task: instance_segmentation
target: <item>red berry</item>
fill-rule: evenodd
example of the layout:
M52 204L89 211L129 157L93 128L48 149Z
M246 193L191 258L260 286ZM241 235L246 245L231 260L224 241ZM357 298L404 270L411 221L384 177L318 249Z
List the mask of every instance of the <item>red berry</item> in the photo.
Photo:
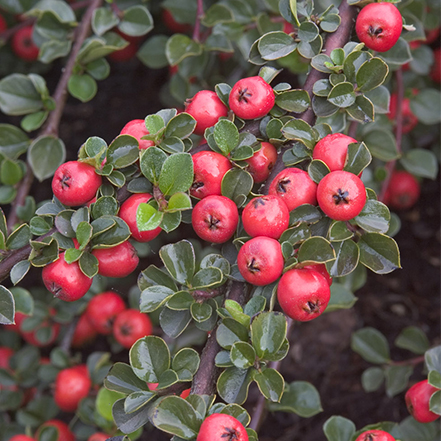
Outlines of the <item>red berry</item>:
M8 327L7 329L14 332L19 333L21 332L20 328L21 324L28 316L18 311L15 314L15 324L8 325Z
M425 32L426 38L424 41L425 44L430 44L434 42L439 40L440 32L441 28L439 27L434 29L428 30L426 28Z
M320 182L317 189L317 197L318 203L323 212L332 219L342 221L346 221L351 219L358 215L364 207L366 200L366 192L365 187L360 178L353 174L345 171L335 171L326 175Z
M139 258L134 247L128 240L111 248L96 249L92 250L92 254L98 259L99 265L98 273L103 276L108 277L122 278L127 276L135 270L139 262Z
M428 423L437 420L440 416L430 410L430 398L438 389L428 383L428 380L423 380L413 385L405 394L405 401L409 412L415 420L421 423Z
M393 437L388 433L381 430L370 430L365 432L364 432L357 437L355 441L395 441L395 438Z
M65 301L73 301L77 300L85 295L92 284L93 279L86 276L81 270L77 262L69 264L65 262L64 253L59 255L59 259L51 263L43 268L42 273L43 282L48 290L56 297Z
M162 15L162 21L168 29L174 33L185 33L189 32L192 28L191 24L181 23L177 22L176 20L170 11L166 9L164 9Z
M335 134L331 134L326 136L317 143L313 151L313 159L321 160L327 165L330 171L343 170L347 156L348 146L349 144L358 142L353 138L340 133Z
M151 335L153 328L149 316L134 309L128 309L118 314L113 324L113 334L116 340L123 346L128 349L139 339L148 335Z
M102 432L96 432L95 434L91 435L88 439L88 441L105 441L110 438L112 437Z
M323 313L329 303L330 297L330 288L327 280L318 272L312 269L304 269L293 269L286 272L279 281L277 292L278 301L284 313L294 320L303 321L308 321L317 317Z
M261 286L269 284L277 280L282 274L284 263L281 246L277 240L268 237L260 236L252 239L245 243L240 250L237 259L238 269L246 281L254 285Z
M29 61L33 61L37 59L39 54L39 48L35 44L32 38L33 28L32 26L27 26L20 29L15 32L12 38L11 45L13 50L16 55L24 60Z
M180 397L184 399L185 399L190 395L191 389L190 387L189 389L185 389L182 393L181 391Z
M206 241L216 243L223 243L229 240L233 235L237 227L239 219L238 210L236 204L228 198L223 196L213 195L204 198L195 205L192 212L192 221L193 229L200 238Z
M232 168L230 161L224 156L219 153L211 151L204 151L196 153L192 156L194 171L194 180L189 193L194 197L201 199L207 196L214 195L221 195L221 183L224 176L227 171Z
M79 319L75 329L72 341L72 346L76 348L81 347L94 340L97 334L96 330L89 321L86 314L82 314Z
M127 123L123 128L120 133L122 135L130 135L137 139L139 143L139 149L146 149L151 146L155 145L154 141L150 140L141 140L142 137L149 134L149 132L146 128L144 120L140 119L136 119Z
M35 439L24 434L18 434L9 439L9 441L35 441Z
M248 441L249 439L245 428L235 417L225 414L215 413L206 418L203 422L200 428L196 441Z
M75 436L70 430L67 424L57 419L53 419L46 422L38 429L35 437L37 441L42 430L46 427L55 427L58 431L58 436L57 441L75 441Z
M441 82L441 49L439 48L438 48L434 50L434 63L431 70L430 75L433 81L440 84Z
M79 365L73 367L61 370L56 377L54 395L54 400L60 409L67 412L75 412L80 401L88 395L92 384L86 365Z
M306 265L301 268L306 269L310 269L314 270L318 272L325 278L328 283L329 286L331 286L333 282L333 280L331 276L330 276L328 272L325 264L318 263L316 264Z
M265 181L268 177L277 159L277 151L275 147L271 144L267 142L261 142L261 148L249 159L245 160L249 165L247 169L252 176L255 183L261 183Z
M391 3L385 2L380 3L371 3L365 6L357 16L356 25L355 29L358 37L368 48L380 52L385 52L392 48L398 40L401 34L402 28L402 18L398 8Z
M416 203L420 195L420 184L414 176L405 171L394 171L391 177L385 196L385 203L395 209L409 209Z
M415 128L418 123L418 119L413 113L410 107L410 98L403 98L401 106L402 118L402 133L408 133ZM397 104L397 93L391 95L389 111L387 115L392 122L396 122Z
M44 347L49 346L54 343L58 336L60 329L60 324L53 321L50 317L55 316L56 312L54 308L49 308L49 312L50 316L44 320L34 329L30 331L20 331L22 337L25 341L31 345L38 347ZM45 335L49 329L49 338L43 342L38 339L37 336L41 330L45 330ZM25 319L28 316L24 316Z
M269 194L279 196L285 203L290 211L301 205L306 204L316 205L317 203L316 195L317 189L317 184L309 177L308 173L297 168L286 168L278 174L270 184Z
M7 25L6 21L2 15L0 13L0 33L6 30L7 29Z
M264 116L273 108L275 101L275 95L273 90L269 84L260 76L255 76L253 77L243 78L234 85L230 93L229 100L229 105L231 109L239 118L246 119L256 119Z
M10 367L9 362L11 357L14 353L14 352L11 348L5 347L0 347L0 368L5 369L9 369Z
M252 237L261 236L266 236L275 239L279 239L281 235L289 226L289 212L287 206L279 196L272 195L258 197L251 200L244 209L242 215L242 220L245 231Z
M122 204L120 209L119 216L126 222L130 229L133 238L139 242L148 242L152 240L158 236L162 230L158 227L152 230L148 231L139 231L136 219L136 215L139 204L148 202L152 197L149 193L142 193L138 194L135 194L131 196Z
M127 308L122 298L117 293L110 291L108 291L97 295L91 299L87 307L85 314L88 320L96 331L97 332L104 335L110 335L112 332L113 322L116 316Z
M202 90L195 94L193 98L187 101L185 105L185 111L195 119L197 123L194 133L198 135L204 135L204 133L207 128L215 125L220 117L226 117L228 114L228 109L218 97L215 92L207 90Z
M52 182L52 189L54 194L63 205L74 206L84 205L94 197L102 182L102 177L95 173L95 168L87 164L76 161L69 161L59 166L54 175Z

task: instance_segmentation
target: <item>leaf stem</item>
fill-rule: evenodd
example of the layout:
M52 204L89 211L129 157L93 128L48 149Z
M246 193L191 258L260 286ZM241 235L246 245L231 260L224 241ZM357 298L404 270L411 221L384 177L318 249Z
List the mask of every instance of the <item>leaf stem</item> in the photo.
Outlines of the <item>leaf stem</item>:
M388 365L393 366L406 366L410 365L414 366L419 364L425 361L425 359L424 355L423 355L409 359L401 361L390 361L388 364Z

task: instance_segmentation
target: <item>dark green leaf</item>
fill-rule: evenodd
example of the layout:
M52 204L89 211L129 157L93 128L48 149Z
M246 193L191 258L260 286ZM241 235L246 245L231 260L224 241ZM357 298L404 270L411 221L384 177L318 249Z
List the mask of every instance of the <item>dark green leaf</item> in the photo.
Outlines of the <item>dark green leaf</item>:
M175 311L168 308L164 308L160 315L160 324L163 330L169 337L174 338L178 337L186 328L191 321L192 318L190 313L188 310L180 311Z
M286 333L287 325L285 316L281 313L273 312L266 312L258 315L253 321L251 325L251 341L258 357L264 360L268 357L270 357L278 351L282 345L286 337Z
M339 221L334 221L331 226L328 232L328 239L332 242L344 241L348 239L352 238L354 233L349 230L345 222Z
M305 111L309 107L310 103L310 99L309 94L304 90L299 89L283 92L276 96L276 104L281 108L290 112L301 113Z
M28 136L21 130L17 127L7 124L0 124L0 153L6 157L11 159L15 159L19 156L26 151L30 143Z
M177 352L173 359L172 364L172 369L178 373L185 370L190 372L193 376L197 372L200 362L200 358L198 354L194 349L190 348L184 348Z
M153 405L149 403L147 405L142 407L138 410L128 414L125 412L124 407L125 397L115 402L112 408L112 413L111 417L114 421L120 431L127 434L132 433L142 427L148 422L149 418L150 408Z
M166 286L157 285L155 286L151 286L142 291L140 299L140 303L139 307L141 312L148 313L153 312L165 303L175 292Z
M106 157L107 157L107 164L113 165L114 169L124 168L134 163L138 160L139 156L139 144L137 140L133 137L129 135L118 135L112 142L109 146Z
M423 149L413 148L405 153L400 160L400 162L407 171L413 175L425 178L435 179L438 174L438 161L435 154L431 151Z
M315 40L319 33L319 30L316 24L312 22L306 21L302 23L301 23L299 28L298 31L298 38L303 42L311 42Z
M254 349L249 343L243 342L235 342L231 348L230 357L231 362L238 368L244 369L248 369L248 368L253 366L256 360L256 354Z
M265 60L275 60L286 56L293 52L296 48L297 44L292 37L285 33L280 31L274 31L266 34L261 37L258 42L258 49L262 58Z
M352 106L346 108L347 113L354 119L360 122L365 123L374 122L374 106L372 102L366 97L362 95L356 97L355 102Z
M225 402L232 403L243 404L247 398L249 386L252 380L252 376L251 369L241 369L234 367L229 367L220 376L217 383L217 389L220 396Z
M389 50L378 55L388 63L389 67L398 67L412 60L412 56L410 50L409 45L401 36L393 47Z
M29 260L22 260L13 266L11 270L10 275L11 282L15 285L19 283L24 277L26 275L30 268L30 264Z
M340 416L332 416L324 423L323 428L324 433L328 441L351 441L356 429L355 424L348 419L344 418Z
M174 66L181 62L184 58L192 56L199 55L202 53L202 46L198 43L187 36L182 34L175 34L169 38L166 45L166 49L165 53L168 61L171 66Z
M138 378L133 371L132 367L128 364L117 362L112 367L104 380L104 385L107 389L125 394L130 394L142 390L147 390L146 382L143 381Z
M203 322L207 320L211 317L213 311L212 310L211 306L207 303L199 303L195 302L191 304L190 311L192 316L195 321L199 323Z
M389 346L387 340L381 332L371 327L367 327L358 330L352 334L351 343L351 348L366 360L372 363L379 364L387 363L390 359Z
M356 74L356 78L357 88L359 91L364 93L374 89L379 86L382 85L388 75L389 69L388 65L382 60L379 58L371 58L371 59L363 63L358 70Z
M348 82L344 82L336 85L332 89L328 96L328 101L334 105L340 108L346 108L351 106L355 103L356 97L353 84Z
M306 122L302 120L298 119L293 119L288 122L283 126L282 131L283 135L288 139L296 140L301 142L310 149L314 148L315 142L315 136L313 130L310 125Z
M405 366L387 366L384 371L384 374L386 382L386 395L390 398L407 389L408 389L408 381L414 370L414 366L410 365Z
M232 168L223 176L221 187L222 191L222 195L234 201L239 207L245 204L246 198L251 190L254 183L252 176L247 171L237 168Z
M302 263L323 263L328 262L335 259L336 255L334 250L330 243L326 239L317 236L305 240L301 246L298 253L298 261Z
M15 313L15 304L13 294L5 287L0 285L0 324L4 324L7 325L15 323L14 319Z
M144 391L137 391L130 394L126 399L124 403L124 411L128 414L138 410L145 405L150 401L156 397L156 395L154 392Z
M124 10L124 14L121 21L118 26L119 30L125 34L131 36L142 36L150 32L153 28L153 19L149 11L146 6L142 5L136 5L128 8Z
M183 240L176 243L163 246L159 251L160 257L168 271L175 280L182 284L190 284L192 280L195 269L195 256L193 247L190 242Z
M242 325L238 322L231 318L227 318L223 320L216 333L216 337L218 342L220 346L226 349L231 349L233 344L239 341L248 341L248 332L247 328Z
M259 372L255 372L254 379L258 386L261 393L269 400L273 402L280 402L284 389L285 382L281 374L277 370L269 368Z
M168 40L168 36L162 35L154 35L143 44L138 51L137 56L143 64L150 68L155 69L166 67L168 65L168 61L165 54L166 46Z
M21 248L27 245L32 235L29 226L26 224L22 224L10 234L6 242L6 246L8 250L13 250Z
M167 308L178 311L182 311L190 309L190 308L195 301L194 297L187 291L179 291L170 297L167 302Z
M363 372L361 379L362 385L365 392L372 392L378 390L383 383L384 379L384 373L382 368L376 367L370 367Z
M356 303L357 299L350 290L343 285L339 283L333 283L330 288L331 292L331 297L325 312L331 312L342 309L349 309Z
M436 124L441 121L441 94L439 90L431 88L427 88L422 90L410 100L410 107L413 114L417 117L420 122L427 125Z
M395 241L387 236L379 233L365 233L360 239L358 243L360 250L360 262L367 267L378 274L387 274L398 268L401 268L398 247Z
M300 222L305 222L309 224L313 224L318 222L322 217L321 213L319 211L315 206L308 204L303 204L290 212L290 218L289 225L291 226L296 224Z
M390 213L388 207L384 204L378 201L374 200L367 200L365 205L359 215L357 215L354 219L357 224L366 231L370 232L385 233L388 231L389 227L390 217Z
M69 78L68 87L69 93L74 97L78 99L84 103L89 101L96 95L97 91L97 86L96 82L90 75L86 74L80 75L74 74Z
M43 106L42 99L33 82L28 76L16 73L3 78L0 82L0 108L5 114L12 115L24 115L39 111Z
M189 114L184 112L177 115L170 119L167 124L165 134L166 137L175 137L179 138L184 139L190 136L195 128L196 124L196 120Z
M346 240L344 241L340 241L333 244L334 250L335 250L336 260L328 262L327 267L329 274L333 277L342 277L354 271L357 266L359 259L359 249L356 243L351 240Z
M348 151L345 163L344 170L352 173L358 175L369 165L372 159L371 153L370 153L365 144L362 142L360 143L352 143L348 145Z
M330 171L328 167L323 161L317 159L313 159L315 160L312 160L308 167L308 173L310 177L314 182L318 184L323 177L327 175Z
M405 328L404 328L395 340L395 345L398 347L409 350L417 354L423 354L430 348L430 343L425 333L419 328L415 326L410 326Z
M398 158L399 156L398 150L397 150L395 138L391 132L387 130L376 130L371 131L364 135L363 140L369 149L372 155L373 156L383 161L387 162Z
M66 152L64 144L62 140L53 136L41 136L33 141L28 152L28 161L34 174L40 182L47 178L52 176L57 168L64 162L66 156Z
M209 268L204 268L198 271L194 276L192 281L192 285L193 289L206 289L217 285L221 283L223 278L223 273L219 268L211 267Z

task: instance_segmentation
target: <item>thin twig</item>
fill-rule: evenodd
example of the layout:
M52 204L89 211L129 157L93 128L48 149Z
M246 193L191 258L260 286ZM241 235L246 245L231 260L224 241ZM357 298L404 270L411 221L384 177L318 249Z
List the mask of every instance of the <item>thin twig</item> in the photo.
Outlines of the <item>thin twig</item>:
M197 11L195 23L192 36L193 40L197 41L198 42L200 41L200 37L201 19L202 19L204 15L203 4L203 0L197 0Z
M423 355L417 357L406 360L400 361L390 361L388 364L388 365L393 366L414 366L424 362L425 360L425 356Z

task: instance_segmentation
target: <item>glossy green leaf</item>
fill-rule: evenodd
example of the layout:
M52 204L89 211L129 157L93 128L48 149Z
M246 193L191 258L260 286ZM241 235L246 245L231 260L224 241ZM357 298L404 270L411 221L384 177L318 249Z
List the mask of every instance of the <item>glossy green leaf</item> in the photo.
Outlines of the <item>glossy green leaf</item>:
M310 163L308 167L308 173L310 177L314 182L318 184L324 176L331 172L330 171L327 165L322 161L318 159L313 159Z
M317 35L317 37L312 41L311 42L301 41L297 48L300 55L305 58L310 59L319 54L320 54L323 46L323 39L321 35Z
M93 14L92 21L92 28L95 33L99 36L110 30L119 23L118 18L110 8L100 7L95 10Z
M439 345L426 351L425 356L425 363L426 365L428 370L430 371L434 370L441 374L441 345Z
M198 354L194 349L190 348L184 348L177 352L173 359L172 364L172 369L178 373L185 370L189 372L193 375L197 372L200 362L200 358Z
M176 243L163 246L159 252L160 257L168 271L175 280L182 284L187 284L191 283L195 269L195 255L193 247L190 242L183 240Z
M244 327L249 328L250 324L250 318L251 317L246 314L244 314L243 310L240 304L233 300L227 299L224 305L226 310L231 314L232 318L244 326Z
M178 311L188 310L195 301L194 297L187 291L178 291L168 299L167 304L167 308Z
M159 181L160 174L162 169L162 167L168 156L160 149L158 147L152 146L144 151L141 156L140 160L140 164L141 170L144 176L151 182L156 185Z
M441 391L437 390L439 391L437 391L431 395L429 403L429 407L430 411L438 415L441 415Z
M255 372L254 379L258 386L261 393L269 400L273 402L280 402L284 389L285 382L281 374L277 370L269 368L259 372Z
M147 390L147 386L145 381L140 380L135 374L131 366L125 363L117 362L111 368L104 380L104 386L108 389L117 392L125 394L129 394L143 390Z
M26 151L30 143L28 136L21 130L17 127L7 124L0 124L0 153L6 157L12 159L18 158L18 156Z
M139 144L137 140L133 137L129 135L118 135L112 142L109 147L107 151L107 163L113 165L113 167L117 169L126 167L134 163L138 160L139 156Z
M350 420L340 416L332 416L324 423L323 428L324 433L328 441L351 441L354 434L356 430L355 424Z
M382 368L376 367L370 367L363 372L361 379L362 385L365 392L372 392L378 390L384 382L384 373Z
M30 264L29 260L22 260L13 266L10 272L10 276L11 282L15 285L19 283L25 276L29 270L30 268Z
M283 135L288 139L295 140L302 142L307 148L311 149L315 146L315 138L313 130L310 125L306 122L302 120L298 119L293 119L288 122L283 126L282 131Z
M299 28L298 31L298 38L303 42L311 42L315 40L319 33L319 29L315 23L308 21L306 21L301 23Z
M372 156L365 144L362 142L360 143L352 143L348 145L348 151L347 156L345 162L344 170L352 173L358 175L369 165L372 160Z
M187 57L199 55L202 53L202 46L198 43L187 36L182 34L175 34L167 40L166 49L166 56L168 61L171 66L175 66Z
M413 148L405 153L400 160L400 162L407 171L412 174L420 177L432 179L436 179L439 170L438 161L435 154L431 151L423 149Z
M410 326L403 329L400 333L395 340L395 345L398 347L409 350L417 354L423 354L430 348L430 343L425 333L419 328L415 326Z
M237 168L232 168L223 176L221 187L222 195L234 201L239 207L245 204L246 198L250 192L254 183L252 176L247 171Z
M253 378L252 377L251 369L241 369L234 367L229 367L219 377L217 384L217 389L220 396L225 402L230 403L242 404L247 400L249 386Z
M124 10L123 16L118 26L119 30L125 34L131 36L142 36L150 32L153 28L153 19L149 11L146 6L142 5L134 5Z
M225 119L218 121L214 127L213 135L217 145L221 151L223 155L227 155L234 149L235 149L239 142L239 133L234 123L228 120Z
M331 292L331 297L325 312L331 312L342 309L349 309L356 303L357 299L350 290L343 285L339 283L333 283L330 288Z
M280 31L273 31L275 32L270 32L262 36L259 40L257 46L261 56L265 60L275 60L286 56L293 52L296 48L297 44L292 37L285 33Z
M4 324L7 325L15 323L14 319L15 313L15 303L13 294L5 287L0 285L0 324Z
M154 392L146 391L137 391L130 394L126 399L124 403L124 411L127 413L131 413L138 410L149 402L157 396Z
M358 330L353 333L351 339L351 348L366 360L372 363L379 364L387 363L390 359L389 345L384 335L379 331L371 327L367 327Z
M340 108L346 108L351 106L355 103L356 97L353 84L348 82L344 82L338 84L332 88L328 96L327 100L334 105Z
M410 365L405 366L387 366L384 371L385 380L386 388L386 395L391 398L407 389L408 389L408 381L414 370L414 366Z
M192 316L195 321L200 323L205 321L209 319L211 316L213 311L212 310L211 306L207 303L199 303L195 302L191 304L190 311Z
M372 58L368 60L361 65L356 74L356 78L357 88L359 91L364 93L374 89L379 86L382 85L388 75L389 69L388 65L384 61L379 58Z
M298 261L302 263L323 263L328 262L335 259L336 255L334 249L328 241L322 237L316 236L318 237L312 237L304 241L299 250L298 255Z
M346 108L347 113L354 119L360 122L365 123L373 122L375 117L374 110L374 106L372 102L368 98L362 95L356 97L354 104Z
M168 369L161 374L158 381L158 385L157 388L160 389L165 389L177 383L179 380L177 373L170 369Z
M387 274L400 267L401 269L399 252L398 247L394 239L379 233L365 233L360 239L358 243L360 250L360 262L373 271L378 274Z
M332 86L329 81L328 79L323 79L315 82L313 86L313 93L318 96L323 97L327 97L332 88Z
M176 338L186 329L192 318L190 313L188 310L180 311L175 311L170 309L166 307L162 311L160 315L160 324L162 329L168 336L172 338Z
M333 64L331 59L328 55L324 54L319 54L314 56L311 60L311 65L312 67L320 72L327 73L331 73L332 71L327 67L329 64ZM324 80L320 80L318 81L322 81Z
M357 224L366 231L370 232L385 233L389 230L390 217L390 213L387 206L381 202L374 200L367 200L365 205L360 213L354 219Z
M208 8L203 17L202 22L203 26L212 27L219 23L226 23L234 21L234 16L231 10L226 5L220 4L214 4Z
M151 286L142 291L140 299L139 307L141 312L145 313L149 313L154 311L164 304L175 292L166 286L158 285L155 286Z
M65 146L62 140L56 137L47 135L39 137L33 141L28 151L28 161L34 174L40 182L52 176L58 167L65 161L66 155L66 151Z
M290 219L289 224L290 226L294 225L299 222L305 222L309 224L314 224L318 222L322 217L321 213L315 206L308 204L303 204L290 212Z
M349 54L345 59L343 66L343 71L346 76L347 80L353 83L357 82L356 81L356 77L357 73L362 65L366 62L372 59L372 55L368 52L358 50L360 51L354 51Z
M192 281L192 285L193 289L206 289L217 285L221 283L223 278L223 272L218 268L212 267L204 268L196 272Z
M305 111L309 107L310 103L310 98L308 93L304 90L299 89L297 90L292 90L280 93L276 97L276 104L281 108L290 112L301 113Z
M328 232L328 239L332 242L344 241L348 239L353 238L352 237L354 233L349 230L345 222L339 221L334 221L330 228Z
M397 149L396 144L395 138L391 132L387 130L376 130L378 129L367 132L367 134L363 136L363 140L369 149L372 155L373 156L383 161L387 162L399 158L399 153Z
M29 226L26 224L22 224L10 234L6 241L6 246L8 250L13 250L21 248L28 244L31 237L31 232Z
M378 55L391 67L398 67L412 60L412 56L410 50L409 45L401 36L393 47L389 50Z
M78 99L84 103L89 101L96 95L97 91L97 83L90 75L86 74L78 75L80 74L74 74L69 78L68 87L69 93L74 97Z
M127 240L131 236L130 230L126 223L123 220L116 216L104 216L91 223L93 230L93 234L91 244L93 247L110 248L119 244ZM104 231L99 231L99 228L104 226Z
M149 287L157 285L163 285L167 287L173 291L173 292L177 291L177 287L174 281L165 271L160 269L153 265L149 265L146 269L141 272L138 281L138 285L141 291Z
M161 223L161 229L168 233L175 230L177 228L178 228L181 222L182 218L181 212L179 211L175 211L177 212L164 212L164 215L163 219Z
M428 383L437 388L437 389L441 389L441 374L438 372L433 370L428 373Z
M166 127L165 136L168 137L175 137L179 138L184 139L190 136L194 130L196 126L196 120L192 116L187 113L183 112L175 116L169 120Z
M165 54L166 46L168 40L168 36L164 35L155 35L143 43L137 53L137 56L143 64L150 68L155 69L162 68L168 66L168 61Z
M282 345L286 337L286 333L287 325L285 316L281 313L273 312L265 312L258 315L253 321L251 325L251 341L258 357L264 360L268 357L270 357L278 351Z
M358 264L360 251L356 243L351 240L346 240L333 243L333 247L335 251L336 259L327 263L326 265L329 273L332 277L341 277L345 276L354 271Z
M168 157L163 164L159 180L159 187L164 195L171 195L177 192L186 192L192 185L194 176L193 173L193 162L190 154L186 153L177 153Z
M231 318L225 318L219 326L216 333L216 337L219 345L225 349L231 349L232 345L237 342L242 341L248 341L248 329L242 325L238 322Z
M129 414L125 413L124 407L125 397L115 402L112 408L112 414L110 420L114 421L118 428L122 433L129 434L134 432L142 427L147 423L149 419L149 415L152 409L153 404L149 403L136 411Z
M231 362L238 368L244 369L248 369L248 368L253 366L256 360L256 353L253 347L249 343L243 342L235 342L231 348L230 357Z

